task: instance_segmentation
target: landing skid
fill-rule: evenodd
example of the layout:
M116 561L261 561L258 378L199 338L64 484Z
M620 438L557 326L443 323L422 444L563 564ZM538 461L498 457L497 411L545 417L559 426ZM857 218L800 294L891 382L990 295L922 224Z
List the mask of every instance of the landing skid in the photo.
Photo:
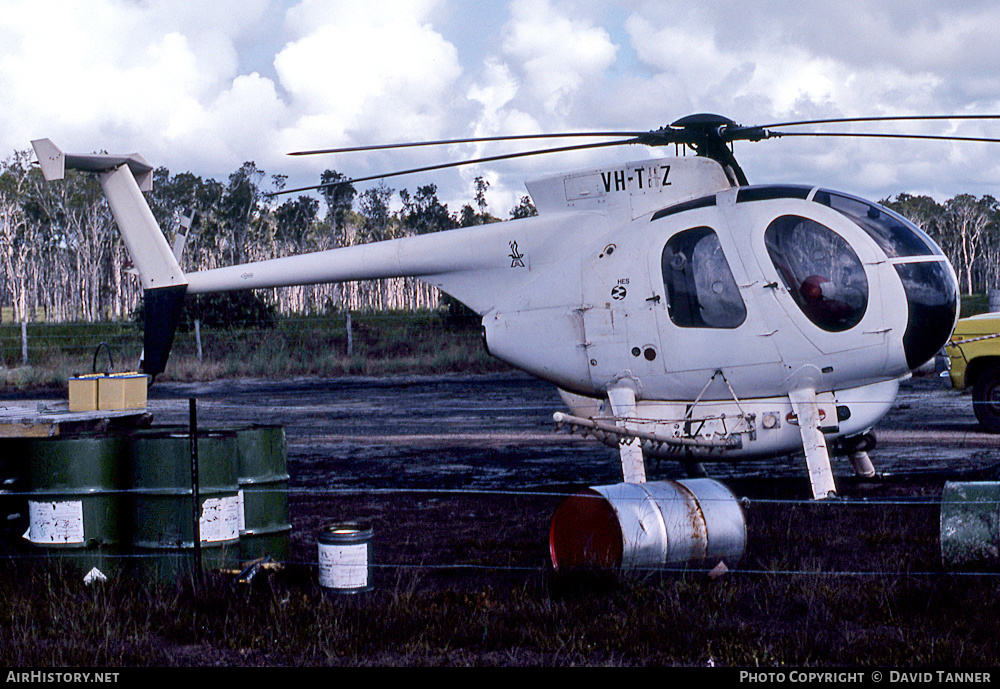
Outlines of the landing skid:
M733 401L732 411L718 403L705 403L700 416L691 415L695 405L687 405L687 416L679 422L671 420L670 412L686 408L677 403L665 412L656 402L638 401L634 386L626 379L608 390L605 404L570 404L580 415L559 412L553 415L558 427L568 426L571 431L577 430L619 450L624 482L629 483L646 483L645 457L665 457L680 462L691 477L706 477L702 461L717 457L747 457L745 443L759 443L762 434L772 434L784 427L786 444L783 452L772 442L771 451L760 456L794 453L796 444L804 453L812 498L820 500L835 496L837 489L831 465L831 449L826 438L851 430L840 423L839 412L845 410L844 418L850 418L848 403L857 405L860 396L849 397L851 391L838 393L847 402L840 404L831 393L817 394L811 387L793 391L782 401L777 398L749 401ZM870 478L878 475L867 452L874 447L874 436L855 425L855 434L838 440L838 449L849 457L857 478ZM568 402L579 402L570 396Z

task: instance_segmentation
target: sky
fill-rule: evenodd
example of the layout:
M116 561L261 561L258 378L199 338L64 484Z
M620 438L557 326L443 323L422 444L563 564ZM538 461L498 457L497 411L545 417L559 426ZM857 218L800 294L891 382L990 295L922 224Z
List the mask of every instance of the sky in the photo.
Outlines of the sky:
M326 168L354 177L519 150L531 144L474 144L309 157L288 156L297 150L477 136L588 131L655 129L692 113L713 112L747 125L835 117L1000 113L1000 3L973 0L762 0L752 3L729 0L496 0L0 0L0 157L29 148L31 139L50 138L66 152L141 153L152 165L224 181L247 160L270 175L287 175L289 188L315 184ZM1000 195L1000 144L812 138L736 143L736 154L751 183L817 184L878 200L905 192L945 199L959 193ZM475 177L487 179L489 211L504 218L525 192L523 181L570 170L671 155L669 150L629 146L528 158L384 180L394 190L434 183L452 212L473 199ZM882 131L1000 137L999 121L899 125Z

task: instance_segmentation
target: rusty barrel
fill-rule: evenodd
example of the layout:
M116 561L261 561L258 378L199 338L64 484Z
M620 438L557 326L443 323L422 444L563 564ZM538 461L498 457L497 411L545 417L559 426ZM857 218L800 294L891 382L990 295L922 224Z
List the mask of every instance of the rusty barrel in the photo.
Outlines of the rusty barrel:
M673 567L713 567L722 562L733 567L742 557L746 542L745 518L740 502L726 486L710 478L642 483L624 483L590 488L568 498L555 510L550 527L550 557L556 571L577 567L595 568L636 569Z

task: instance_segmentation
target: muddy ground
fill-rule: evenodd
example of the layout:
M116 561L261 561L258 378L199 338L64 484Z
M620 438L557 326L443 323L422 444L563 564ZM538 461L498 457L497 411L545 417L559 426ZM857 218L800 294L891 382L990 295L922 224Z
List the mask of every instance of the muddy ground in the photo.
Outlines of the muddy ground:
M617 453L587 438L556 432L551 413L564 407L553 386L517 373L473 376L221 381L191 384L156 384L149 402L156 424L188 423L190 399L195 399L200 429L252 423L283 424L287 435L293 563L306 567L316 562L317 536L322 526L338 521L363 521L373 526L373 570L377 585L391 585L405 572L419 571L427 585L461 586L530 578L549 568L548 533L552 512L570 494L584 487L617 483L622 479ZM936 530L942 487L947 479L993 479L1000 456L1000 438L979 431L968 396L951 391L945 378L927 377L905 382L890 412L876 428L879 446L870 454L881 475L877 480L856 480L846 458L833 461L841 495L849 510L870 509L881 500L915 502L898 516L901 530ZM709 475L729 485L736 495L746 498L748 548L742 566L754 569L790 544L775 543L773 518L790 503L810 496L802 458L783 458L765 461L707 464ZM820 535L815 554L826 570L892 570L902 565L892 558L917 558L919 568L940 567L934 539L924 539L920 554L904 536L895 547L868 550L848 533ZM652 463L647 467L650 480L683 478L686 474L678 463ZM812 525L837 509L809 507Z
M942 491L948 480L1000 481L1000 437L980 432L968 396L954 392L938 376L908 380L877 430L878 446L871 454L880 476L857 480L846 458L833 461L840 498L813 502L802 458L706 465L710 475L732 488L745 519L746 548L721 582L702 569L585 573L582 578L553 571L547 546L551 515L567 496L585 487L620 482L618 453L589 439L556 432L551 414L563 407L554 387L517 373L473 376L218 381L209 383L157 383L150 391L149 409L157 425L187 424L193 398L199 430L258 424L282 424L287 435L291 550L278 576L255 580L277 584L270 599L264 584L261 610L300 600L302 608L259 619L229 575L212 577L226 596L185 594L192 621L175 610L169 596L157 619L128 632L102 631L92 643L86 633L53 647L66 615L61 596L26 586L27 603L14 595L9 618L32 614L4 660L15 665L90 664L118 665L697 665L766 666L811 665L994 666L997 658L995 577L1000 561L955 565L942 556ZM324 525L357 520L373 527L371 566L375 594L355 597L326 591L317 584L317 538ZM680 464L649 463L649 480L684 478ZM60 404L57 394L42 400L18 400L31 408ZM341 613L357 610L358 626L341 625ZM368 604L387 619L381 626L365 617ZM95 616L85 605L79 615L83 627ZM298 626L309 623L309 634L301 640Z

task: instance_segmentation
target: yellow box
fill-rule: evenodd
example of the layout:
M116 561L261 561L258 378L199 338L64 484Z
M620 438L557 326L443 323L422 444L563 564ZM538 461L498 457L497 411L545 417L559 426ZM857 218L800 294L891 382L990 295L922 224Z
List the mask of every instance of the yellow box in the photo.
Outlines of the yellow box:
M98 410L98 375L85 375L83 376L73 377L68 379L69 391L69 409L71 412L90 411Z
M98 378L97 393L97 409L104 410L141 409L146 407L147 401L147 387L148 375L132 372L131 373L111 374Z

